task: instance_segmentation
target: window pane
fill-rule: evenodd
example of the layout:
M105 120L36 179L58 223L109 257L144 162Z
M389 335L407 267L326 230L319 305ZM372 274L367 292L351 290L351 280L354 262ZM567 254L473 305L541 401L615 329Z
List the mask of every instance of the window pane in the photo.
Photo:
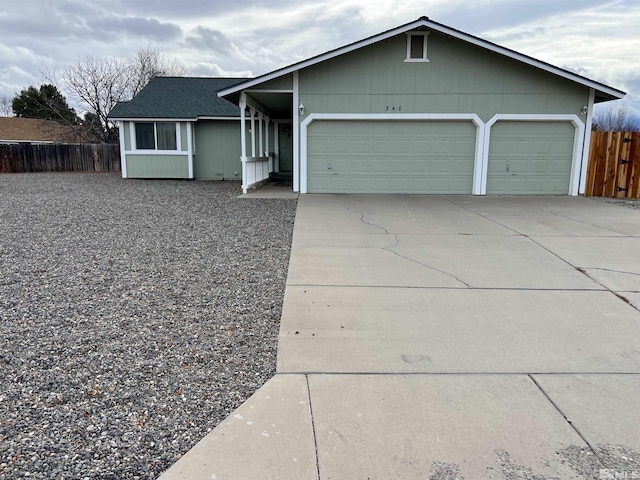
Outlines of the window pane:
M172 122L160 122L156 124L158 140L158 150L177 150L176 135L176 124Z
M153 123L135 123L136 139L136 149L155 149L154 134L154 128Z

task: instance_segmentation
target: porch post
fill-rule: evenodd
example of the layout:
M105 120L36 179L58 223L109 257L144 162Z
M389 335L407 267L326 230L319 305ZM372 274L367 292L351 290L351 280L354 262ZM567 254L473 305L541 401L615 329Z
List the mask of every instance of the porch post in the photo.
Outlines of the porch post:
M247 158L246 145L246 96L244 92L242 92L239 104L240 109L241 133L241 163L242 183L242 187L243 193L247 193L247 179L246 162Z
M263 113L258 111L259 136L259 155L261 158L264 154L263 145Z
M255 117L256 111L254 107L249 107L251 116L251 156L254 157L256 156L256 146L255 125Z
M265 116L265 125L266 133L265 138L266 146L265 153L266 155L269 159L269 173L270 173L274 171L273 166L273 158L269 153L269 126L270 120L268 116Z
M119 133L120 152L121 164L121 170L122 178L127 178L127 166L126 162L125 139L125 132L124 121L120 120L118 123Z
M268 157L269 153L269 122L270 120L268 116L265 116L265 128L266 132L265 137L265 141L266 145L265 152Z

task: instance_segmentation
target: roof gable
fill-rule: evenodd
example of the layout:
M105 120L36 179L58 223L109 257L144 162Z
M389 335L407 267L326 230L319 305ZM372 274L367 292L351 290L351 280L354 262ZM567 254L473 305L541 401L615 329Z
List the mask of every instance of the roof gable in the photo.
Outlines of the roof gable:
M299 62L263 75L220 90L217 94L222 97L229 96L262 83L322 62L404 33L419 29L428 29L444 34L490 51L548 72L590 88L594 88L596 92L596 102L624 98L625 92L587 78L580 75L501 46L428 19L427 17L422 17L417 20L395 28Z
M244 78L209 78L187 77L156 77L151 80L148 85L131 100L127 102L119 102L109 113L109 119L185 119L194 120L200 117L240 117L239 107L216 95L218 90L229 87L247 79Z

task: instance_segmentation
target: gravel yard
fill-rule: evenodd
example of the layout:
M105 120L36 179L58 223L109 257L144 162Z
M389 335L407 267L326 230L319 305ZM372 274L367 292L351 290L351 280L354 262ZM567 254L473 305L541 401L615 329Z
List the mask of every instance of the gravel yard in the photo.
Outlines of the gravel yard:
M240 183L124 180L113 174L0 174L0 377L0 479L34 478L51 479L146 479L158 476L274 374L278 333L296 204L295 200L267 199L238 199Z

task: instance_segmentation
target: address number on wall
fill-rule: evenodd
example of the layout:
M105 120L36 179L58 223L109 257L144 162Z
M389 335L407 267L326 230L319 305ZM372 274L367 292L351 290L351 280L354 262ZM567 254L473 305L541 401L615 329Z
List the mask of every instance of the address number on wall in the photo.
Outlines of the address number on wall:
M385 111L402 111L402 106L386 106Z

